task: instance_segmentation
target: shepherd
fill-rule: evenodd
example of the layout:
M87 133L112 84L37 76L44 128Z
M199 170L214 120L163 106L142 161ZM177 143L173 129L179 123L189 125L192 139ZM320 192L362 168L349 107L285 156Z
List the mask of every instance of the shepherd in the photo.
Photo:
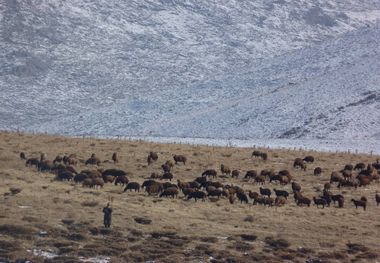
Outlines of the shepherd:
M105 228L110 228L112 219L112 208L110 207L110 203L107 203L107 206L103 208L104 218L104 224Z

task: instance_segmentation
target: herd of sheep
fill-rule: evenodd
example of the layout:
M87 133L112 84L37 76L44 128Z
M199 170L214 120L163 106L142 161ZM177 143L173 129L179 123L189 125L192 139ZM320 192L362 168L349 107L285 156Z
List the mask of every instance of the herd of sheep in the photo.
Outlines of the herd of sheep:
M241 203L249 203L250 198L254 205L258 204L266 206L283 206L288 202L289 192L284 190L264 188L264 184L276 184L281 187L290 183L295 203L299 206L310 206L312 202L318 207L325 207L336 203L338 208L344 207L345 199L343 194L333 194L330 186L336 182L338 189L345 187L359 187L368 185L374 182L379 182L380 174L380 164L379 160L371 164L359 163L355 165L347 164L338 172L332 172L329 183L325 183L322 193L312 198L305 196L299 183L295 182L289 170L276 171L267 169L261 171L249 170L245 172L244 181L260 185L259 192L246 191L237 185L225 184L217 181L218 171L214 169L208 169L191 181L183 181L177 178L177 183L172 183L174 176L171 171L174 165L186 165L187 157L182 155L173 155L173 161L167 161L161 165L162 173L152 173L150 177L141 184L137 182L131 182L128 178L128 173L119 169L88 169L77 172L75 166L79 163L83 163L87 166L97 166L104 162L119 162L118 153L113 153L112 160L102 161L93 153L88 160L81 160L74 154L63 156L59 155L52 161L47 159L46 154L41 154L40 158L29 158L22 152L19 157L26 162L26 166L35 166L40 172L50 172L56 175L55 179L61 181L73 181L77 183L81 183L83 187L102 188L106 182L125 187L123 192L144 190L149 196L169 197L176 198L181 192L186 200L194 199L204 201L208 198L212 199L227 198L232 205L237 200ZM313 156L307 156L303 158L295 158L292 168L306 170L307 164L315 161ZM232 170L225 165L221 164L220 169L222 176L237 178L241 175L239 170ZM351 199L351 201L356 208L361 207L366 210L368 199L363 195L359 200ZM260 158L265 162L268 158L268 154L260 151L253 151L251 158ZM150 152L147 157L148 165L158 161L159 155L155 152ZM314 170L314 175L320 176L323 169L317 166ZM380 202L380 194L375 194L375 200L378 206Z

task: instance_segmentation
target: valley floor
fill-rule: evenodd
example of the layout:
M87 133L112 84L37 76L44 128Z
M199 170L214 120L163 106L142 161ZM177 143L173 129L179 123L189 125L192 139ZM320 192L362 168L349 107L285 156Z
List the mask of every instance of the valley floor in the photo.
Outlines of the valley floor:
M27 167L19 157L20 152L25 152L28 157L39 157L41 152L46 153L49 159L54 159L56 155L76 153L79 158L85 160L93 153L103 160L110 160L113 152L119 152L120 163L105 162L98 167L90 167L80 163L76 166L76 170L118 168L129 172L129 180L141 183L154 172L161 172L161 165L167 160L172 160L172 154L184 154L189 161L185 164L174 165L174 184L178 180L192 181L207 169L217 169L220 176L220 164L224 164L241 172L239 179L221 176L216 179L224 184L238 185L246 190L259 191L260 186L243 179L245 172L252 169L259 171L264 169L289 170L296 181L301 184L304 195L310 198L320 195L324 184L329 181L331 172L341 170L345 164L372 163L379 157L366 154L331 153L278 149L261 149L268 152L269 157L267 161L251 158L252 148L222 147L108 139L72 138L56 136L9 133L2 132L0 138L0 258L12 260L27 258L34 262L211 262L304 262L309 259L321 259L313 262L375 262L380 260L379 246L380 240L380 207L376 206L375 195L380 189L380 184L375 182L368 186L356 189L332 187L331 192L345 195L345 208L338 208L334 205L323 209L312 205L308 207L298 207L291 196L284 207L267 207L251 204L230 203L228 199L197 201L184 199L182 193L175 199L148 196L145 192L123 192L123 187L108 183L101 189L83 188L81 184L55 181L55 174L38 172L35 168ZM308 166L306 172L292 168L293 159L313 155L316 161ZM114 210L111 230L104 229L102 209L109 201ZM367 210L356 209L349 200L365 196L369 199ZM145 159L150 151L156 151L159 156L158 161L148 166ZM265 187L281 189L291 192L290 185L283 186L266 183ZM323 168L322 176L313 176L313 169L318 166ZM148 224L142 224L140 218L146 219ZM22 191L16 194L15 187Z

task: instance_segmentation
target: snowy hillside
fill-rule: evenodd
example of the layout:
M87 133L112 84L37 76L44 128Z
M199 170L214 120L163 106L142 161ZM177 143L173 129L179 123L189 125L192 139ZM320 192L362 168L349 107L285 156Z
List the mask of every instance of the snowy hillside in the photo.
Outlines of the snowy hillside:
M242 1L124 1L118 0L78 1L70 0L50 1L46 0L30 1L2 0L0 4L0 97L0 129L15 129L76 135L116 135L267 139L271 138L352 139L380 138L380 24L380 0L348 1L335 0L303 1L280 0Z

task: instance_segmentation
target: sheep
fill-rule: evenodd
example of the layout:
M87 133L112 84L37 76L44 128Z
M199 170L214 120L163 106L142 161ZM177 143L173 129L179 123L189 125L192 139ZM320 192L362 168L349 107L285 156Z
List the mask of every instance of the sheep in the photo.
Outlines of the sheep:
M92 181L92 187L97 188L98 185L100 188L103 188L104 184L104 182L102 178L93 178Z
M322 168L320 167L316 167L314 170L313 174L316 176L320 176L322 173Z
M303 162L304 161L308 163L313 163L314 161L314 157L312 156L305 156L307 157L303 158Z
M338 172L332 172L330 178L330 183L336 182L340 183L339 182L344 178L337 173Z
M264 176L258 176L254 178L256 179L255 180L256 184L259 184L264 185L265 183L266 177Z
M207 182L207 178L205 177L197 177L194 181L200 184L201 186L205 186Z
M276 175L270 175L269 177L269 181L271 184L274 180L275 181L281 182L282 178L283 177L279 174L274 174Z
M191 185L187 182L182 182L182 181L178 179L177 182L177 186L178 184L179 189L181 189L181 190L185 188L189 188L190 186Z
M351 171L354 170L354 166L351 164L346 164L343 170L347 170Z
M248 203L248 198L246 194L242 191L237 191L236 194L237 198L239 199L241 203L246 202L244 203Z
M336 204L334 203L339 201L339 199L343 198L344 199L343 195L339 194L335 195L332 195L330 196L333 203Z
M192 182L187 182L189 183L189 187L197 189L199 189L203 186L201 184L196 181L190 181Z
M234 177L238 178L240 174L240 171L238 170L233 170L231 175L233 179Z
M26 160L27 158L26 159L26 154L23 152L21 152L20 155L19 155L21 160Z
M323 198L319 198L313 197L314 204L317 205L317 209L319 205L321 205L323 209L327 204L327 203L325 199Z
M186 198L190 193L197 191L195 190L197 189L192 188L184 188L183 187L182 192Z
M306 170L306 165L305 165L303 160L300 158L296 158L293 164L293 167L296 168L300 168L304 170Z
M255 178L257 175L257 171L253 170L248 170L250 171L247 171L244 178L246 179Z
M159 198L160 197L166 197L171 196L173 198L177 197L179 192L178 193L178 189L174 187L170 187L166 189L160 194Z
M300 192L301 191L301 187L298 183L294 182L292 182L292 186L291 184L293 192Z
M140 192L140 187L139 183L135 182L129 182L125 188L124 191L125 193L128 190L132 190L130 191L134 190L136 192Z
M173 155L173 158L175 162L175 164L179 164L177 163L182 162L185 166L187 159L185 156L181 155Z
M290 181L289 177L283 176L281 176L280 181L281 186L282 185L286 185L286 184L290 183Z
M231 169L227 166L226 166L223 164L221 164L221 170L222 174L230 175L231 173Z
M92 165L100 165L101 161L100 159L94 156L95 157L92 157L86 160L85 165L91 164Z
M352 171L348 170L342 170L341 172L343 176L344 179L347 180L352 178Z
M217 177L217 171L214 169L207 169L209 170L205 170L202 174L202 176L209 176L214 178Z
M92 179L91 178L87 178L85 179L84 179L82 183L82 187L92 187Z
M168 172L166 173L164 173L161 177L160 179L163 180L167 180L171 181L174 177L172 173Z
M115 177L108 175L102 177L104 182L107 183L113 183L115 179Z
M327 182L327 183L324 184L324 190L329 190L331 188L331 184Z
M27 160L25 166L33 166L33 165L37 167L37 169L40 162L38 158L30 158L28 159Z
M62 171L58 173L55 179L61 181L65 181L65 180L69 181L73 179L75 175L70 172L66 171Z
M168 173L172 170L171 169L170 165L166 164L162 164L164 165L161 165L161 169L162 168L164 173Z
M250 189L248 195L250 198L250 199L254 199L258 197L260 195L256 192L252 192Z
M265 205L272 206L274 201L273 198L261 196L256 196L254 199L253 205L260 204Z
M208 192L208 193L217 189L215 186L209 185L206 187L206 192Z
M115 180L115 185L119 185L119 184L123 186L128 184L129 180L128 179L125 175L121 176L117 176Z
M303 204L307 204L305 205L310 206L311 202L311 200L309 198L305 197L299 192L295 192L294 194L294 198L298 206L299 206Z
M147 195L156 195L164 190L163 187L164 186L160 183L156 182L155 184L152 184L145 187L145 191L149 194Z
M83 182L84 180L88 178L88 175L86 174L81 173L76 175L75 175L73 179L75 183Z
M215 189L211 191L208 191L208 197L212 196L211 197L217 196L218 200L222 194L223 195L224 195L224 191L223 191L219 189Z
M252 152L251 158L254 157L260 157L262 153L259 151L256 150Z
M38 170L42 172L47 171L49 171L53 170L54 166L53 162L52 162L48 160L43 160L45 161L40 161L37 166Z
M275 193L277 197L282 196L286 198L287 199L289 195L289 193L287 191L283 190L279 190L273 189L273 190Z
M128 173L124 171L119 169L107 169L102 172L103 177L108 175L117 177L120 176L126 176L127 174Z
M264 188L260 187L259 190L260 190L260 194L263 195L270 197L271 193L271 190L267 188Z
M196 203L197 201L197 199L202 199L202 201L205 201L206 195L206 193L205 192L196 190L196 191L189 193L188 196L187 200L191 200L189 199L194 198L195 200Z
M158 159L158 154L155 152L150 151L150 154L149 152L148 159L149 157L151 161L157 161Z
M338 188L345 187L355 187L355 190L358 186L358 182L356 181L351 180L351 181L346 180L342 179L341 178L341 182L340 180L337 186Z
M367 199L363 196L360 200L351 199L351 200L354 204L356 208L356 209L361 206L362 208L363 206L363 210L366 210L367 203Z
M119 161L119 160L118 156L116 152L114 152L112 156L112 159L114 163L118 163Z
M162 184L164 190L168 188L174 188L178 189L178 186L175 184L168 182L166 182Z
M380 195L378 194L375 195L375 199L376 201L378 207L380 203Z
M222 183L218 182L213 182L209 181L208 183L207 181L207 186L214 186L216 188L223 188L224 186Z
M368 176L359 175L358 177L357 175L357 180L359 181L359 185L360 187L362 186L369 185L372 181L372 177Z
M277 196L274 203L275 203L276 206L282 206L286 204L286 200L288 200L283 196Z
M365 168L366 167L364 163L357 163L354 168L354 170L364 170Z
M96 170L83 170L79 173L83 173L88 175L88 177L93 178L97 178L102 177L102 173Z

